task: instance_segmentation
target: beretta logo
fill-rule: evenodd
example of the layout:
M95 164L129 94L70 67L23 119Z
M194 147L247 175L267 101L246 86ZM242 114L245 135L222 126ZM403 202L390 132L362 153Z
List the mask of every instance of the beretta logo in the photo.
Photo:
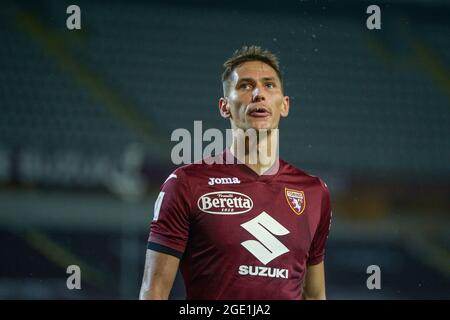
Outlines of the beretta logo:
M214 214L225 214L230 215L237 214L241 214L245 213L249 211L253 208L253 203L252 199L248 196L244 194L238 192L228 191L219 191L217 192L213 192L202 195L198 200L197 204L199 209L205 213Z

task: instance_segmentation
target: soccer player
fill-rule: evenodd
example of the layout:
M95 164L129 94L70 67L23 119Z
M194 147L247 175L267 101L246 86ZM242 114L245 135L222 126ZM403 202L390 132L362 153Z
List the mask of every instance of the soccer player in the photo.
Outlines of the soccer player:
M284 95L282 78L277 57L268 51L256 46L244 46L224 63L223 84L223 96L218 103L221 115L230 121L233 137L231 147L215 157L213 163L204 161L184 166L174 171L163 184L154 209L154 217L151 225L140 299L168 299L178 268L182 273L188 299L325 299L324 251L330 225L331 213L329 193L325 184L320 178L307 174L272 154L264 162L260 156L253 162L250 153L256 149L260 153L262 145L272 150L277 147L278 141L270 138L277 133L280 118L289 115L289 97ZM266 130L268 136L259 135L255 146L248 137L244 139L244 152L239 154L239 140L246 131Z

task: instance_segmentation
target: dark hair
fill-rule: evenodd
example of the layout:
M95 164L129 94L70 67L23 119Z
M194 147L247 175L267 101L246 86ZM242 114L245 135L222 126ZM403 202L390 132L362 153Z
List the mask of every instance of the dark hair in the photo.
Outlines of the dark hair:
M277 56L271 52L260 47L252 45L253 46L244 46L240 49L235 51L232 57L226 60L224 64L224 71L222 75L222 82L229 80L229 78L234 69L240 65L245 62L252 61L260 61L267 64L273 68L276 72L279 78L281 83L283 83L282 75L279 66L279 61Z

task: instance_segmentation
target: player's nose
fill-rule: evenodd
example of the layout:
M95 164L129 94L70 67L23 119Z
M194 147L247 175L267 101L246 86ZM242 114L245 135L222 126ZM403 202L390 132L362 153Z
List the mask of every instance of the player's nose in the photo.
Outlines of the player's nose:
M252 100L253 102L264 101L265 99L265 98L262 94L260 89L258 87L254 87L256 88L252 91Z

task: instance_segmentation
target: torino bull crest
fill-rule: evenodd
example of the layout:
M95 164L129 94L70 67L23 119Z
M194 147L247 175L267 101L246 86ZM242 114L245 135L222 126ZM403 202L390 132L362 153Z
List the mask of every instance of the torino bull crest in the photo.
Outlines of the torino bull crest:
M306 206L306 199L303 191L301 191L285 188L285 193L286 199L290 207L297 215L301 215L303 212Z

